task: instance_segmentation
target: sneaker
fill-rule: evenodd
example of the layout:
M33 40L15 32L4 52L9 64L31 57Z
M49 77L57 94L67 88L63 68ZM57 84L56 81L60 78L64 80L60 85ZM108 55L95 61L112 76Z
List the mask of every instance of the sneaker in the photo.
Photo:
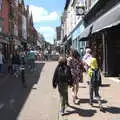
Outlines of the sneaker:
M93 105L93 101L90 100L89 103L92 107Z
M63 115L64 115L65 108L64 110L64 108L60 110L60 114Z
M95 98L97 101L101 99L101 97L99 96L95 96Z

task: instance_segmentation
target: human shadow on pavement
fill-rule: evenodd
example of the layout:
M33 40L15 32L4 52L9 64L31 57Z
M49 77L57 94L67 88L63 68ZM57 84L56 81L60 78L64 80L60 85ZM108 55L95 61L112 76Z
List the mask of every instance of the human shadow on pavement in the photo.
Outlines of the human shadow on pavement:
M89 99L87 98L79 98L76 104L76 105L80 105L82 103L89 103ZM103 99L104 100L101 100L102 105L103 103L107 103L107 101ZM93 102L94 103L98 103L98 101L94 99Z
M80 116L87 117L92 117L96 112L96 110L90 109L81 109L74 106L70 106L72 105L68 106L74 110L67 110L66 114L65 112L64 115L77 114Z
M111 106L107 107L104 107L104 112L108 112L114 114L120 114L120 107L116 107Z
M102 99L101 102L103 104L107 103L108 101L104 99ZM97 102L99 101L94 99L93 102L95 103L99 103Z
M79 98L76 104L76 105L80 105L82 103L89 103L89 99L85 98Z
M79 86L79 88L88 88L85 86Z
M112 85L110 84L102 84L101 87L110 87Z
M14 76L9 75L8 80L5 81L0 87L0 97L1 95L0 100L0 120L17 120L19 116L20 113L24 107L25 104L31 91L33 88L34 84L36 84L40 79L39 80L41 73L41 72L45 64L46 63L37 63L36 66L37 64L37 69L34 73L29 71L30 70L26 70L25 72L25 76L27 83L27 88L24 88L22 85L22 83L20 79L19 78L15 78Z

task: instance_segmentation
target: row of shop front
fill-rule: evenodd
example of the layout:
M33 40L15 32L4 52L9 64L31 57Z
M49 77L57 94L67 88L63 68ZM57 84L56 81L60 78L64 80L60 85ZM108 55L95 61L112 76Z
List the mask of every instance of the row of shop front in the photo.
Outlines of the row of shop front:
M0 33L0 52L1 50L5 58L5 60L8 60L10 55L10 54L14 52L14 50L23 48L24 50L26 48L26 44L28 43L24 42L21 42L20 39L19 41L17 37L15 37L11 39L10 36L8 36L2 33Z
M94 14L90 19L88 16L87 20L88 19L87 21L86 18L83 18L83 19L77 26L69 35L65 46L68 48L72 45L72 47L78 50L83 56L85 47L89 47L96 53L99 65L105 76L119 76L120 74L120 69L119 71L120 63L120 22L120 2L116 2L116 3L113 7L111 2L105 6L104 5L104 10L102 7L102 11L104 12L99 13L98 17L94 17L96 16ZM102 5L104 2L100 4ZM96 7L97 9L97 6Z

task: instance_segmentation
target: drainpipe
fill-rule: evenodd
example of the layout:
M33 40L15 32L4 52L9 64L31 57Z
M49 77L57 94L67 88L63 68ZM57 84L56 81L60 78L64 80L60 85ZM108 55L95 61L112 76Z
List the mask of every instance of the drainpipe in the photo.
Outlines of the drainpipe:
M103 47L103 74L106 76L108 76L108 52L107 43L107 39L105 39L106 34L105 31L102 35Z

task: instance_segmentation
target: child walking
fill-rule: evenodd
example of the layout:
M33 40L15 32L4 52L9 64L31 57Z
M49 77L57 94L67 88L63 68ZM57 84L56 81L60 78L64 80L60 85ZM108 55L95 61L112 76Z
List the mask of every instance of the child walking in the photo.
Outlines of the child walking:
M71 71L69 67L68 65L67 67L67 61L65 57L60 57L59 60L59 62L55 70L52 83L53 84L53 88L56 88L58 85L58 91L60 95L61 108L60 112L62 116L63 115L65 111L65 107L67 104L67 106L69 105L68 100L68 86L71 85L72 85L72 78Z

